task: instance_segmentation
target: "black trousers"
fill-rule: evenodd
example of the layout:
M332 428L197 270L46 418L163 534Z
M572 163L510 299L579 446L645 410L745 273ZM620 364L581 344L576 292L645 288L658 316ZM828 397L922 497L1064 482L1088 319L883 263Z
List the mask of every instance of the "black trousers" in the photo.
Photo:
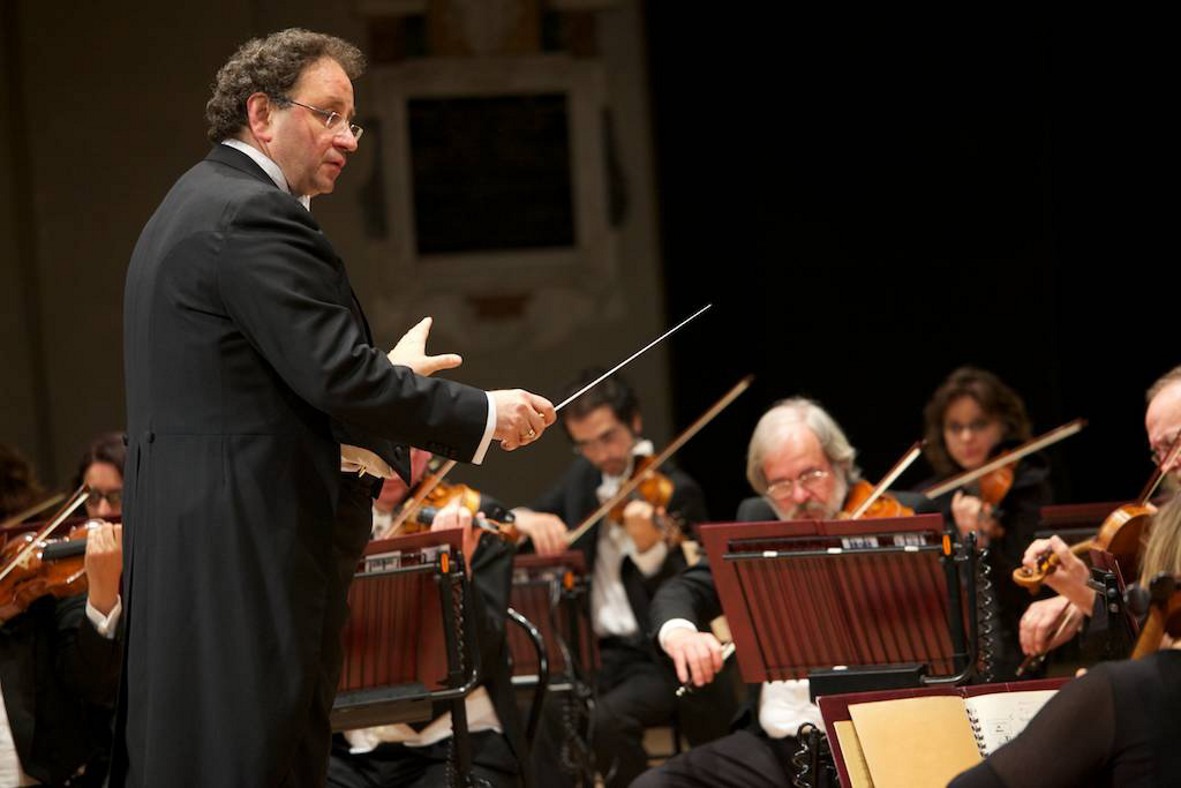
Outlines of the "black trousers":
M343 737L334 737L332 752L328 765L327 786L334 788L389 788L407 786L438 788L446 785L451 738L426 747L411 747L386 742L368 753L350 754ZM492 788L518 788L523 785L513 753L502 735L491 730L469 734L473 752L471 775L476 786L486 785Z
M789 775L793 771L790 760L799 747L795 738L774 739L745 730L741 730L707 744L694 748L645 773L632 783L632 788L762 788L781 788L790 784Z
M597 771L603 776L606 788L624 788L648 768L648 756L643 747L644 728L670 723L674 711L676 683L675 676L669 668L657 662L648 643L640 639L605 638L600 640L600 669L597 676L591 738Z

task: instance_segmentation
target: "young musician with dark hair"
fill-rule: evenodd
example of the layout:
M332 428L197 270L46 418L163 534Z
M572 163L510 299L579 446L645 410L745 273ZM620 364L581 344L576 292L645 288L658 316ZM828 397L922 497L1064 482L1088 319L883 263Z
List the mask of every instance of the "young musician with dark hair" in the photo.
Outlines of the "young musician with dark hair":
M570 545L567 536L628 481L642 459L656 453L652 442L643 437L643 423L638 397L623 377L614 374L571 402L559 415L577 456L559 482L527 508L515 508L516 524L540 554L553 554L572 548L584 552L591 577L591 622L598 641L601 664L597 676L591 741L597 768L608 786L626 786L647 767L648 756L642 744L645 727L668 724L676 708L675 677L657 656L646 631L650 602L659 586L687 565L682 551L663 537L660 507L647 500L632 500L624 506L620 523L604 516ZM707 518L703 494L689 475L664 465L657 470L672 482L672 494L665 508L688 527ZM563 400L597 378L603 370L587 369L568 385ZM719 724L694 727L693 739L706 740L721 733Z
M0 624L0 785L101 786L106 776L111 738L112 712L120 674L121 646L116 636L121 607L118 595L122 565L121 526L102 522L87 530L83 567L86 591L57 598L52 593L35 598L22 610L15 597L19 596L17 583L24 569L6 572L0 587L6 594L0 601L6 612ZM122 483L122 458L119 452L97 454L94 448L107 445L102 437L83 455L79 475L89 479L102 478L108 485L92 515L119 515L117 491ZM5 547L4 558L12 560L23 541L13 540ZM50 536L59 540L65 533Z

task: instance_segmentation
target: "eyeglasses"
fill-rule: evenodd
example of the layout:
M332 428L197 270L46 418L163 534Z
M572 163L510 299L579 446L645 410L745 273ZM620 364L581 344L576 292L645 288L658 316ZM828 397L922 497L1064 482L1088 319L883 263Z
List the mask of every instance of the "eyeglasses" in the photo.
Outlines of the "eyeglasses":
M306 109L324 117L324 126L335 133L339 133L346 128L344 124L345 118L336 112L322 109L298 102L286 97L274 97L275 101L282 104L292 104ZM358 143L364 131L361 126L349 123L347 128Z
M1181 431L1167 439L1162 441L1155 447L1150 447L1150 459L1155 465L1160 466L1164 462L1173 446L1181 435Z
M620 426L615 426L605 431L597 437L582 441L576 442L572 449L575 455L585 455L588 453L600 448L605 448L619 443L622 437L629 434L627 430Z
M112 507L120 507L122 499L122 490L101 491L96 489L90 489L87 494L86 503L92 507L98 507L104 499Z
M831 475L829 471L817 468L802 473L794 480L789 479L776 482L768 487L765 493L766 497L778 500L789 500L792 496L796 483L811 492L816 492L820 483Z
M953 435L957 435L965 431L975 434L979 434L993 425L994 421L990 419L977 419L966 424L962 424L957 422L949 422L945 424L943 428L945 432Z

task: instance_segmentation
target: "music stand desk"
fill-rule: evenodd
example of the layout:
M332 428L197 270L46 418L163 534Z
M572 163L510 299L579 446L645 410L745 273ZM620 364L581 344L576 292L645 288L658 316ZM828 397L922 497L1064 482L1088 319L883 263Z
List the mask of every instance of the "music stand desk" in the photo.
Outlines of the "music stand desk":
M859 520L716 523L699 526L722 605L733 635L740 672L747 683L806 678L809 674L848 669L849 675L879 672L883 687L901 679L885 675L891 671L931 670L936 680L952 681L967 661L957 570L945 552L952 549L939 514Z
M467 612L469 597L462 556L460 530L423 533L372 542L365 549L361 570L355 575L349 591L350 617L341 635L345 656L331 719L333 731L404 722L429 721L434 702L463 700L479 682L479 668L474 626ZM462 637L456 637L456 614L462 617Z

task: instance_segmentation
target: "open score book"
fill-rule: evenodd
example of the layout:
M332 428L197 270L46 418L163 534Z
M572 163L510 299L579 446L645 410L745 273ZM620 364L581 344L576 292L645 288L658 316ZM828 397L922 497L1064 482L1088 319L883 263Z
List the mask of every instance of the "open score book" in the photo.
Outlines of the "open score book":
M944 787L950 779L972 766L1018 734L1054 693L1055 689L1001 690L1010 683L990 693L987 685L945 690L941 693L855 703L855 695L837 696L847 699L847 718L826 720L830 736L836 739L849 777L845 784L853 788L922 788L926 786Z

